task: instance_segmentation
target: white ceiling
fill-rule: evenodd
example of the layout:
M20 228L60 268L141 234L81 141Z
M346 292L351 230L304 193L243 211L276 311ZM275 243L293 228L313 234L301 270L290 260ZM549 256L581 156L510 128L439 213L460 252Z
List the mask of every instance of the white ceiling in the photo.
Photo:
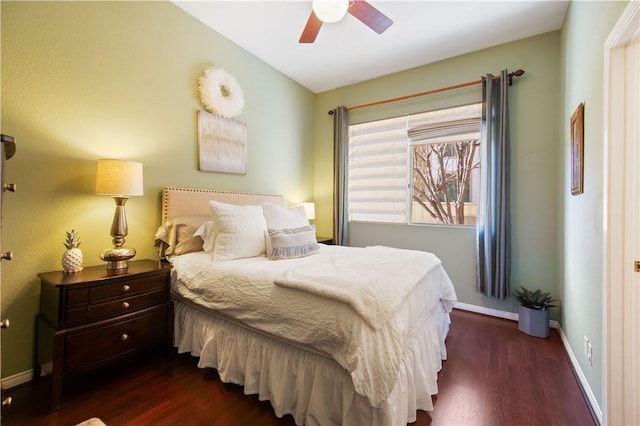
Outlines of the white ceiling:
M489 47L560 29L568 6L568 0L498 1L440 1L370 0L370 4L392 19L394 24L380 36L349 14L337 23L323 24L314 44L299 44L298 40L311 11L311 1L272 1L218 1L173 1L177 6L302 85L317 93L423 65Z

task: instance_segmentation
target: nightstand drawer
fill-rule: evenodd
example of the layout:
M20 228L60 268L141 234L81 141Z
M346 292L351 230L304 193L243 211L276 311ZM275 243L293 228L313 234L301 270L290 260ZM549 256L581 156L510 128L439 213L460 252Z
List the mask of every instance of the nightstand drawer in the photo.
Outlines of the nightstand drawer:
M114 300L103 303L95 303L93 302L89 305L85 305L78 307L68 307L66 314L65 324L71 326L77 324L104 319L113 316L124 314L148 307L160 304L168 300L166 289L162 289L151 293L143 293L136 296L119 298Z
M90 287L72 289L68 290L67 303L68 306L84 304L85 306L103 302L107 299L122 297L127 297L134 294L144 292L151 292L166 288L166 276L162 275L155 276L139 279L124 280L120 282L112 284L106 284Z
M146 313L126 320L76 333L69 333L66 337L64 371L71 371L83 367L87 367L146 346L165 339L166 335L168 316L168 306L163 306Z

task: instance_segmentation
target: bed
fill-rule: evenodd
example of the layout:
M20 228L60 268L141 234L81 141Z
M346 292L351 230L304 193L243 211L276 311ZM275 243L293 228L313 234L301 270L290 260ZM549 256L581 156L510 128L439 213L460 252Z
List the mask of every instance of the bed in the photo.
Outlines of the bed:
M156 235L156 246L161 256L172 264L171 290L175 308L174 343L180 353L190 353L199 358L198 367L216 369L222 381L242 385L246 394L257 394L261 400L269 400L277 416L291 414L297 425L400 425L415 421L417 410L433 410L432 395L437 394L437 376L446 357L445 340L450 323L448 314L456 301L455 291L439 259L430 253L378 246L361 248L332 246L315 243L315 230L300 208L284 208L282 196L166 187L162 197L162 223Z

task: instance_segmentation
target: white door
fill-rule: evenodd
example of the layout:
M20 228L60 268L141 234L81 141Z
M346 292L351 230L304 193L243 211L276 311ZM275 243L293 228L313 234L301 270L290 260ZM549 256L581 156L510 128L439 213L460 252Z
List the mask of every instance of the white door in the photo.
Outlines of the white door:
M606 365L604 373L605 394L603 423L611 425L640 425L640 366L638 359L640 348L640 262L637 267L635 262L640 260L640 2L630 2L605 44L605 130L607 163L605 209L607 216L605 231L606 253L606 281L604 299L605 324L604 335L607 342Z

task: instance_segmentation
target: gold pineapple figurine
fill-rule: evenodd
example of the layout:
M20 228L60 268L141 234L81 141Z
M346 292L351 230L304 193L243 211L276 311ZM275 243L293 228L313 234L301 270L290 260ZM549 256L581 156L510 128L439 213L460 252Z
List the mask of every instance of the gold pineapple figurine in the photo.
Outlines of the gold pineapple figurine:
M63 254L62 259L63 273L73 273L82 271L83 254L79 247L80 244L78 232L74 230L70 231L71 232L66 231L66 240L64 245L67 249Z

